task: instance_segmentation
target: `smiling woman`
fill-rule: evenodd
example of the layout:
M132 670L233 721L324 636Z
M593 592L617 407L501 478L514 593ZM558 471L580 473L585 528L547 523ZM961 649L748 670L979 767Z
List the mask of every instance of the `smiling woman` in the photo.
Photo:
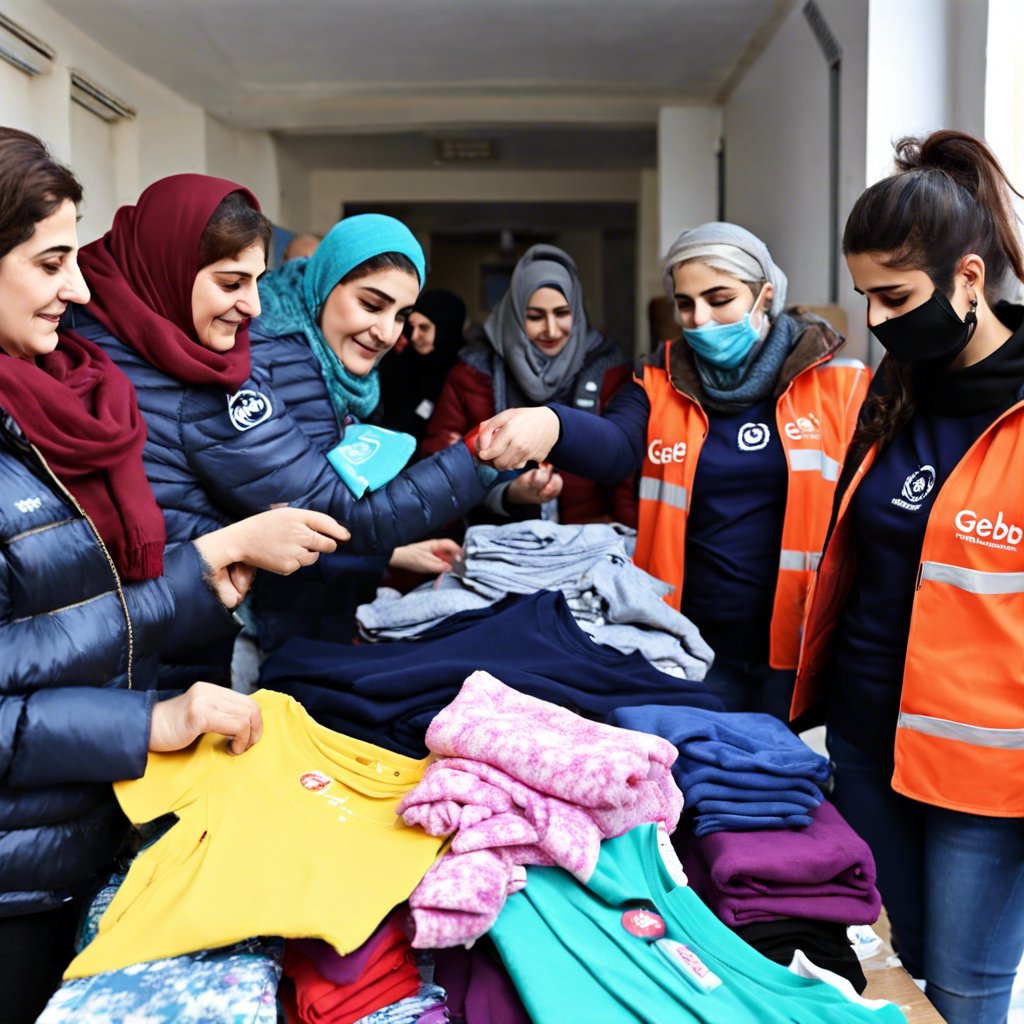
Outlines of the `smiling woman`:
M310 563L348 535L329 517L296 509L277 510L165 551L164 520L145 478L142 453L146 433L131 385L95 344L56 325L90 295L78 267L76 218L83 191L73 173L55 162L39 139L0 126L0 730L0 1023L25 1024L36 1019L71 955L77 911L128 837L110 783L142 775L149 750L180 750L205 731L230 736L232 753L241 753L260 739L260 708L251 698L200 682L166 701L155 701L156 661L162 652L227 626L257 567L286 571Z
M35 232L25 241L11 249L0 263L0 284L9 298L0 309L0 338L8 339L3 350L16 358L30 360L53 351L57 344L57 327L69 302L87 302L89 293L77 264L76 247L77 207L71 199L64 199L50 215L38 223Z

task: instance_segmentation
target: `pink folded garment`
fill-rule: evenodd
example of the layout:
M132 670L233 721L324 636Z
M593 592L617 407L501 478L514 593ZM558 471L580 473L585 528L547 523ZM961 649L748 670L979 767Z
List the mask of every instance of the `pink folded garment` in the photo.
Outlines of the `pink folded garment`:
M645 822L663 819L670 830L676 826L683 799L669 772L678 754L675 746L661 737L592 722L554 704L514 691L487 672L477 671L467 678L455 699L435 717L426 733L427 748L442 756L470 759L494 766L536 790L587 808L618 810L633 803L670 801L675 809L668 809L669 818L644 818Z
M451 854L473 853L482 850L499 850L516 865L560 865L586 883L596 866L601 840L607 833L603 832L593 811L538 792L493 767L466 759L445 758L429 766L419 784L403 798L397 810L407 825L418 825L433 836L456 835L450 847ZM624 815L620 815L624 830L634 826Z
M676 749L658 737L591 723L563 709L513 691L485 672L470 675L455 701L437 717L446 719L431 739L438 718L427 734L427 745L437 753L453 753L429 766L420 783L402 799L398 809L407 825L418 825L433 836L454 836L449 852L434 864L409 898L415 930L413 945L418 948L438 948L471 943L492 927L508 895L525 885L525 865L561 866L586 883L595 868L602 839L617 836L642 823L663 822L669 830L677 825L683 798L669 771Z
M875 886L875 864L869 848L827 799L813 811L812 824L804 828L739 832L720 831L696 838L684 826L672 837L692 887L726 925L737 926L784 917L799 917L850 924L872 924L878 917L881 899Z

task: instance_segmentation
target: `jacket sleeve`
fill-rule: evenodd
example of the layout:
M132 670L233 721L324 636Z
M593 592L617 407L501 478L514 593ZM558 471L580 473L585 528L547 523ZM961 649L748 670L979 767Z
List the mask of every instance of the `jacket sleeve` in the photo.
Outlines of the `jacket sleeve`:
M560 420L560 436L549 457L551 462L559 468L607 485L614 485L640 470L643 464L650 407L646 392L637 384L631 381L619 391L601 416L557 404L550 406Z
M466 391L464 387L460 387L460 381L463 377L462 364L457 364L447 375L428 425L426 436L420 445L418 453L421 458L444 449L466 434L476 424L470 422L470 414L465 401Z
M258 387L274 412L272 416L248 429L238 430L229 418L226 401L206 392L192 391L180 405L180 435L192 470L213 499L239 519L281 503L329 513L346 526L353 536L344 549L353 554L381 553L426 536L480 501L486 490L477 473L474 461L465 445L454 446L408 468L386 486L357 501L310 438L264 381Z
M135 648L138 654L157 652L168 655L191 650L228 638L239 631L239 624L230 610L222 604L206 580L207 568L198 550L191 542L168 545L164 558L164 574L160 578L124 586L125 597L133 623Z
M142 776L146 764L151 716L156 693L88 686L42 689L30 694L0 697L0 776L4 788L36 788L72 782L109 782Z
M609 510L614 521L635 528L638 522L638 509L637 476L635 471L626 475L616 484L610 487L608 498ZM602 411L608 407L616 395L633 379L629 365L622 365L610 368L605 374L600 398Z

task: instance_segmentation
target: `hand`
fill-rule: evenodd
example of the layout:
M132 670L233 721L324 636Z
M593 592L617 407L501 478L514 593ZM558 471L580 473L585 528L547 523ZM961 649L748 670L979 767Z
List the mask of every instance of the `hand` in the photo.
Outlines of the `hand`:
M483 461L492 462L497 469L522 468L529 461L544 462L559 438L560 422L556 413L546 407L508 409L500 413L481 424L477 443L478 457Z
M461 555L461 547L453 540L446 538L438 538L421 541L394 549L388 564L390 568L401 569L419 573L435 575L447 571L454 559Z
M260 707L252 698L226 688L205 682L196 682L182 695L154 704L148 750L153 751L174 751L188 747L199 735L213 733L230 737L229 751L233 754L242 754L257 742L262 736L262 720Z
M558 497L563 489L563 479L549 463L543 463L540 467L523 473L511 482L505 493L505 499L509 504L539 505Z
M194 542L210 570L210 581L223 604L233 609L244 597L259 567L283 575L290 574L302 566L313 564L322 553L336 551L338 542L349 540L350 532L328 515L309 510L286 507L280 507L242 520L222 529L202 536Z

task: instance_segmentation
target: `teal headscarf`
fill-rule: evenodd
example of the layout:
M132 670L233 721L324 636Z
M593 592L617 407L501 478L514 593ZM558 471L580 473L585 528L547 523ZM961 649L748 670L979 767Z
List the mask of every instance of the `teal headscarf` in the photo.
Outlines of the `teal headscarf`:
M373 257L390 252L400 253L414 263L422 290L426 271L423 250L410 230L398 220L382 214L361 214L341 220L328 232L311 257L290 261L258 282L262 313L255 325L257 332L270 336L301 333L316 357L340 427L349 413L361 418L368 416L379 402L380 385L377 369L362 377L351 374L329 347L319 326L321 310L330 292L348 273Z

